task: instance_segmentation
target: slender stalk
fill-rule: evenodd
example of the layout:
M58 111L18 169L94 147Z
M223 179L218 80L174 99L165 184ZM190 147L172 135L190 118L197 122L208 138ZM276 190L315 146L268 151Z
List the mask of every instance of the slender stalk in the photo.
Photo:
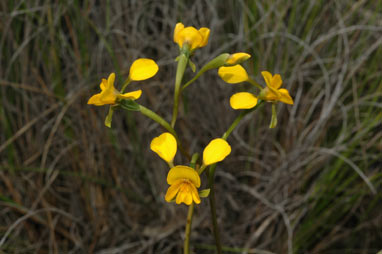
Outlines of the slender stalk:
M187 47L186 48L184 47L181 52L179 56L177 69L175 83L174 100L173 113L171 123L172 128L174 128L178 114L179 102L181 95L181 84L185 70L188 64L189 58L189 54L190 54Z
M184 254L189 254L190 252L190 237L192 221L193 214L194 208L194 202L189 206L188 211L187 220L185 232L184 249Z
M196 161L198 160L199 156L199 154L198 153L194 153L192 156L190 164L190 167L194 168L195 170L196 168Z
M181 91L182 91L186 88L192 83L196 80L205 72L212 69L218 68L224 65L226 61L230 55L228 53L224 53L216 57L203 66L200 70L192 79L182 86Z
M206 168L206 167L203 163L202 165L199 169L198 167L198 171L197 169L199 175L201 175Z
M256 106L251 109L249 109L242 111L238 117L233 121L231 125L224 134L223 133L222 139L227 140L227 139L232 132L237 126L242 119L248 114L256 110L262 105L264 101L260 100L259 100Z
M131 82L130 77L126 79L120 91L120 93L123 93L126 88Z
M215 164L210 167L209 177L209 184L210 190L209 197L210 205L211 219L212 217L213 230L217 252L219 254L223 253L222 252L222 248L220 236L220 233L217 221L216 208L215 194L214 181L214 176L216 165L217 164Z
M242 111L239 116L235 119L231 125L224 134L223 133L222 139L227 140L228 137L237 126L242 119L243 119L245 115L246 115L251 111Z
M201 72L203 71L199 71L195 76L184 85L182 86L181 91L182 91L192 83L198 79L204 72L205 71Z
M269 128L275 128L277 124L277 118L276 103L272 103L272 115L271 122L269 126Z
M147 108L141 105L139 105L139 111L144 115L150 118L159 124L172 134L175 138L177 142L179 149L183 155L190 159L191 157L186 150L182 147L179 139L177 134L170 124L160 116L154 112Z
M170 168L170 169L174 167L173 161L169 161L171 162L168 162L168 164Z
M250 78L247 80L251 85L252 85L260 89L261 90L264 88L254 80Z
M190 252L190 238L192 222L194 207L194 202L192 202L192 203L189 207L188 212L186 226L185 231L184 250L184 254L189 254ZM197 158L198 160L199 155L198 153L194 153L191 160L190 166L195 169Z
M214 234L217 253L220 254L222 253L222 247L221 243L219 230L217 221L216 210L215 192L214 183L215 176L216 163L209 167L208 174L208 182L210 190L209 198L210 204L210 209L213 227L213 232ZM222 137L225 141L226 140L239 123L244 117L246 115L252 112L258 108L263 102L264 101L259 101L257 105L254 108L242 111L239 116L235 119L231 125L223 135Z

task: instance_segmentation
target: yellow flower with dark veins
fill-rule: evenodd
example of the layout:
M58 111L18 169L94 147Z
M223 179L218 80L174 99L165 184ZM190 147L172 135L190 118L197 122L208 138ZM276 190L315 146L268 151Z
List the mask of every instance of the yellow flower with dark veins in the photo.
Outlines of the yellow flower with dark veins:
M167 182L170 186L167 191L165 198L166 202L171 202L175 197L175 202L178 204L184 203L187 205L191 205L193 201L198 205L201 201L197 189L201 186L201 181L197 171L190 167L181 165L179 165L172 168L169 172L167 176Z
M174 42L178 44L181 49L186 44L188 45L190 50L192 51L192 50L206 46L208 42L210 31L210 29L203 27L198 30L192 26L186 27L181 23L177 23L175 28L174 31Z
M115 74L111 73L108 78L106 81L106 79L102 79L102 81L100 85L101 92L92 96L88 101L88 104L93 104L97 106L101 106L107 104L115 104L117 99L129 99L134 100L138 99L141 95L142 91L140 90L135 91L122 94L114 88Z
M289 94L288 90L283 88L280 88L282 84L282 80L280 75L278 74L272 75L270 72L266 71L262 71L261 73L266 83L266 87L262 90L259 96L259 99L262 99L268 101L280 101L284 103L293 105L293 100Z
M122 93L115 89L114 85L115 77L115 73L111 73L107 79L102 79L100 86L101 92L92 96L88 101L88 104L92 104L97 106L101 106L107 104L115 104L117 99L125 99L136 100L141 96L142 92L141 90L137 90L132 92ZM139 81L147 79L153 77L157 73L158 69L158 65L153 60L145 58L141 58L134 61L130 68L128 82L133 81Z

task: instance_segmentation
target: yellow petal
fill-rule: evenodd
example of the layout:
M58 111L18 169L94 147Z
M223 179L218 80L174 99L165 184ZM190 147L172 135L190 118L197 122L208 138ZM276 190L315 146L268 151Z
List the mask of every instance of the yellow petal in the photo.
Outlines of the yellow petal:
M193 185L191 185L191 188L192 198L195 203L198 204L201 202L198 192L195 186Z
M105 90L100 93L95 95L94 95L89 99L88 104L93 104L97 106L101 106L107 104L115 104L117 96L116 95L115 91L111 90Z
M186 192L179 192L176 198L176 203L179 204L183 202L187 205L190 205L192 202L192 196L190 197L191 194Z
M157 137L153 139L150 145L151 150L158 154L162 159L168 162L172 162L175 156L177 149L177 142L174 136L170 133L166 132Z
M219 76L226 82L229 83L233 84L243 82L248 80L248 75L245 69L240 65L233 65L235 66L227 67L220 67L218 71Z
M174 42L179 44L179 32L183 30L184 29L184 25L181 23L177 23L175 28L174 31Z
M224 139L218 138L211 141L204 150L203 153L203 164L207 166L221 161L225 159L225 157L229 155L231 151L231 148L229 144Z
M87 104L92 104L97 106L101 106L105 104L106 103L103 103L100 99L101 94L100 96L100 94L96 94L94 95L88 100Z
M202 40L199 46L197 47L203 47L207 45L208 43L210 33L210 29L203 27L199 29L199 33L201 34L202 38Z
M237 93L231 96L230 100L230 104L233 109L249 109L254 107L255 106L256 106L258 100L253 94L246 92L239 92L241 93Z
M279 89L278 91L280 95L279 101L284 102L284 103L293 105L294 104L293 100L289 94L288 90L286 89Z
M265 81L267 86L271 86L272 81L273 77L271 73L267 71L262 71L261 73Z
M239 53L235 53L230 55L228 59L226 60L226 64L229 65L234 65L239 64L247 60L252 56L246 53L240 52Z
M135 100L139 98L140 98L141 94L142 94L142 90L138 90L136 91L130 92L122 94L118 94L117 97L121 99L128 99Z
M183 184L183 185L181 189L178 194L176 201L177 204L181 204L179 203L183 202L187 205L191 205L191 204L193 200L191 189L191 187L189 187L193 184Z
M115 74L116 73L111 73L108 78L107 83L107 87L106 85L105 89L111 89L112 86L114 89Z
M275 101L279 100L280 94L277 90L269 86L268 86L263 89L262 90L259 95L259 98L263 100L270 101Z
M106 79L102 79L100 86L101 91L105 90L108 84L107 80Z
M282 84L282 80L280 75L279 74L275 74L272 79L272 80L271 84L272 88L276 89L280 88Z
M191 205L193 200L192 195L192 193L186 193L186 197L185 197L183 202L187 205Z
M176 166L169 170L169 172L167 176L167 183L171 185L176 181L180 179L187 179L190 181L198 188L200 187L201 181L197 171L190 167L181 165Z
M181 184L183 184L183 180L179 179L181 180L179 180L171 185L168 189L165 196L165 200L168 202L169 202L174 199L175 195L176 196L180 189Z
M108 87L100 93L100 101L104 104L115 104L115 102L117 98L118 91L115 90L114 86L110 86L112 87Z
M130 68L130 71L129 76L131 80L136 81L144 80L152 77L157 73L158 69L159 69L157 64L153 60L145 58L141 58L136 60L135 60Z

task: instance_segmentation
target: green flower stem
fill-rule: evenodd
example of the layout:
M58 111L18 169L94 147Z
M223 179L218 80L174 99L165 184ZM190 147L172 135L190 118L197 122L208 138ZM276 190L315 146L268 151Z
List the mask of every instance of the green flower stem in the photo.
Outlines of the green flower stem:
M223 253L222 252L222 247L221 243L219 230L217 221L216 210L215 192L214 183L214 176L216 165L215 163L214 165L210 166L210 171L208 175L210 190L209 196L211 217L212 218L213 230L217 252L219 254Z
M224 53L216 57L202 67L198 73L189 81L184 85L182 87L181 91L182 91L195 81L205 72L212 69L218 68L224 65L226 61L229 57L230 56L228 53Z
M173 112L171 123L171 127L174 128L176 122L178 111L180 95L181 95L181 84L185 70L188 64L190 52L187 48L183 48L179 56L177 69L175 83L174 101Z
M192 221L193 214L194 208L194 202L192 202L188 209L187 222L185 232L184 249L184 254L189 254L190 252L190 237Z
M222 248L218 226L216 212L215 190L214 185L216 163L209 167L208 174L208 183L210 190L209 198L210 204L210 209L213 227L213 232L214 234L217 253L220 254L222 253ZM258 104L254 107L254 108L242 111L240 114L233 122L226 132L223 134L222 139L227 140L227 139L232 132L246 115L252 112L258 108L262 105L263 101L259 100Z
M192 83L198 79L205 71L201 71L204 69L201 69L193 78L184 85L182 86L181 91L182 91Z
M126 88L131 82L130 77L128 77L124 83L120 91L120 93L124 93L124 91Z
M276 103L272 103L272 113L271 122L269 128L275 128L277 124L277 116Z
M260 89L261 90L264 88L254 80L250 78L247 80L251 85L252 85Z
M159 124L172 134L175 138L177 142L179 149L183 155L190 159L191 157L183 148L181 145L180 141L177 134L170 124L160 116L154 112L147 108L141 105L139 105L139 111L144 115L148 117L153 120Z
M171 162L168 162L168 164L170 168L170 169L174 167L173 161L169 161Z
M201 175L206 168L206 165L203 164L198 170L198 174Z
M192 202L192 203L189 207L188 212L186 226L185 231L184 250L184 254L189 254L190 252L190 237L192 222L194 207L194 202ZM198 153L194 153L191 160L190 166L195 169L197 158L198 160L199 155Z
M192 156L190 164L190 167L194 168L195 170L196 168L196 163L199 157L199 154L198 153L194 153Z

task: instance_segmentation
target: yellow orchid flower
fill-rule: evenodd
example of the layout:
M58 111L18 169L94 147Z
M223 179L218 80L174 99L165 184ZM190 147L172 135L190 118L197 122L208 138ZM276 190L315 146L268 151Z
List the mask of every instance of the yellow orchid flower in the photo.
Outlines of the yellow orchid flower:
M170 185L165 196L165 200L169 202L173 200L176 196L176 204L184 203L189 205L193 202L200 204L200 198L197 190L200 186L201 181L199 175L202 171L197 171L190 167L182 165L173 166L173 162L177 149L177 143L175 138L170 132L166 132L153 139L150 145L151 150L158 154L161 158L167 162L171 168L168 174L167 179L168 184ZM229 155L231 151L230 145L223 139L218 138L211 141L206 147L203 152L203 163L202 168L204 169L209 165L219 162L225 159L225 157Z
M219 162L225 159L231 152L231 148L227 141L221 138L217 138L217 139L212 140L206 147L203 152L203 165L206 166Z
M150 149L159 155L162 159L166 161L167 163L172 164L177 151L177 142L175 138L171 133L167 132L153 139L150 145Z
M174 42L178 44L181 49L186 44L191 48L189 48L192 52L192 50L206 46L208 42L210 31L210 29L203 27L198 30L192 26L186 27L181 23L177 23L175 28L174 31Z
M115 73L111 73L107 79L102 79L100 86L101 92L92 96L88 101L88 104L92 104L97 106L101 106L107 104L115 104L117 99L125 99L136 100L141 96L142 92L141 90L137 90L132 92L125 93L121 93L115 89L114 85L115 77ZM130 68L128 80L131 81L139 81L147 79L153 77L157 72L159 68L157 64L151 59L143 58L135 60Z
M175 202L178 204L184 203L187 205L191 205L193 201L198 205L201 201L197 189L201 186L201 181L199 175L196 170L192 168L187 166L179 165L171 168L167 176L167 182L170 186L167 191L164 199L168 202L172 201L176 196Z
M129 99L134 100L138 99L141 95L142 91L140 90L135 91L122 94L118 91L115 89L114 85L115 77L115 73L111 73L108 78L106 81L106 79L102 79L102 81L100 85L101 92L92 96L88 101L88 104L92 104L97 106L101 106L107 104L115 104L117 99Z
M272 75L270 72L266 71L262 71L261 73L266 83L266 87L262 90L259 96L259 99L276 102L274 101L280 101L284 103L293 105L293 100L289 94L288 90L286 89L280 88L282 84L282 80L280 75L278 74Z
M280 101L289 104L293 105L293 100L289 94L288 89L280 89L282 82L281 76L279 74L275 74L273 77L271 73L263 70L262 74L266 83L266 87L261 91L258 97L252 94L247 92L243 92L237 93L231 96L230 100L230 104L233 109L248 109L252 108L257 105L258 99L273 102Z
M227 67L223 66L218 69L218 75L226 82L232 84L234 84L242 82L249 80L249 77L246 71L241 65L238 64L233 66Z
M251 55L246 53L240 52L238 53L230 54L228 58L225 62L226 67L227 66L231 66L239 64L247 60L251 57Z

